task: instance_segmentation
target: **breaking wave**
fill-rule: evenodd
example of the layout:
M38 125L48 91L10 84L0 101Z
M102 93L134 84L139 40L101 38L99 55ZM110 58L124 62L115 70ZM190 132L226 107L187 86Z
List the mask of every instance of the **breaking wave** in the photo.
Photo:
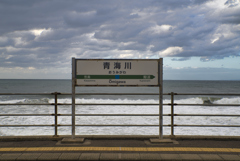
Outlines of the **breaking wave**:
M175 114L240 114L240 110L239 106L226 106L228 107L216 106L219 104L240 104L240 97L221 98L213 97L195 97L193 98L186 98L175 100L174 103L181 104L200 104L197 106L175 106L174 110ZM12 104L16 103L21 105L11 106L12 105L4 106L0 106L0 114L54 114L54 106L43 106L45 105L35 106L22 105L20 104L47 103L54 103L54 98L30 98L6 100L6 99L1 98L0 103L7 103ZM131 106L123 105L112 106L100 105L88 105L84 106L76 106L76 113L79 114L159 114L158 105ZM123 125L132 124L158 124L158 116L79 116L76 119L76 124L125 124ZM77 135L110 135L158 135L158 127L77 127L76 132ZM223 125L239 125L240 117L210 117L206 116L198 117L191 116L179 117L175 116L175 124L179 124L214 125L218 124ZM239 128L215 128L185 127L175 127L175 135L239 135ZM1 122L2 125L21 124L54 124L54 116L0 116ZM0 130L0 135L53 135L54 127L3 127ZM76 98L76 103L129 103L136 104L141 103L158 104L159 101L155 99L133 99L127 98L123 99L81 98ZM58 105L58 114L71 114L71 105ZM58 124L71 124L71 116L58 116ZM59 135L71 135L71 127L58 127ZM71 98L59 98L57 103L71 103ZM171 114L171 109L168 105L164 107L163 114ZM164 116L163 124L167 125L171 123L170 117ZM170 128L164 126L164 135L170 135ZM162 103L167 104L171 102L170 99L164 99ZM200 106L202 105L211 104L211 106Z
M208 103L213 104L240 104L240 97L225 98L215 97L194 97L192 98L177 99L173 102L177 103L181 103L198 104L204 104ZM82 98L76 98L76 103L151 103L158 103L159 101L160 100L152 99L130 99L126 98L122 99L110 99ZM33 99L29 98L19 99L15 99L9 100L5 99L1 99L2 97L0 96L0 103L18 104L37 103L54 103L54 99L52 98L39 98ZM58 98L58 103L71 103L71 98ZM165 103L169 103L172 101L169 99L164 99L163 102Z

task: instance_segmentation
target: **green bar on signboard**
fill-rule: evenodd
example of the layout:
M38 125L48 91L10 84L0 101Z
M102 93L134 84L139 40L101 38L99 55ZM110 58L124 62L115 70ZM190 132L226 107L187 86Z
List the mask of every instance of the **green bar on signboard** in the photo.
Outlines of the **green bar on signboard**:
M156 77L152 75L77 75L76 78L79 79L153 79Z

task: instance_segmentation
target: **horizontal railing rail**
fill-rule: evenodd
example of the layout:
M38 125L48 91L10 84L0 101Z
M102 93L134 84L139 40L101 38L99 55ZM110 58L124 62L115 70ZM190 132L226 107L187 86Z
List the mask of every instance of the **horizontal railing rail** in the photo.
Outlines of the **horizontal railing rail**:
M172 93L165 93L162 95L171 96L170 101L172 102L167 103L163 103L164 108L166 106L171 107L171 112L168 114L163 114L164 117L171 117L170 124L162 124L166 127L171 127L171 136L174 136L174 127L240 127L240 122L236 125L202 124L203 125L195 124L175 124L174 121L175 117L185 117L189 116L194 117L240 117L240 114L234 113L236 114L195 114L197 113L191 114L178 114L174 112L175 106L187 106L191 107L202 106L207 106L211 107L213 106L230 107L228 106L235 107L240 107L240 104L219 104L211 103L207 104L203 103L202 104L186 103L174 103L175 99L174 96L182 96L186 95L193 96L197 95L200 96L240 96L240 94L236 93L220 93L222 94L216 93L176 93L170 92ZM22 96L27 95L34 96L53 96L54 102L52 103L25 103L27 102L19 103L0 103L0 107L5 106L54 106L54 113L46 114L42 114L36 113L32 114L16 113L8 114L10 113L0 113L0 121L2 117L13 117L24 116L28 117L35 116L45 116L54 117L54 124L4 124L0 123L0 127L55 127L54 136L58 136L58 127L73 126L70 124L58 124L58 118L64 116L72 117L72 114L62 114L58 113L58 106L71 106L73 103L58 103L58 96L70 96L72 93L61 93L56 92L52 93L0 93L1 97L3 95L7 96L10 95L18 95ZM75 106L159 106L159 103L76 103ZM79 126L86 127L84 126L102 127L106 126L113 127L158 127L160 124L132 124L77 124L74 126ZM133 116L140 117L144 116L155 117L159 117L159 114L124 114L120 113L114 114L80 114L78 113L74 116L81 117L85 117L89 116L94 117L99 117L103 116L110 117L115 116L113 117L124 116ZM159 93L76 93L75 95L83 96L92 95L90 96L99 95L144 95L159 95Z

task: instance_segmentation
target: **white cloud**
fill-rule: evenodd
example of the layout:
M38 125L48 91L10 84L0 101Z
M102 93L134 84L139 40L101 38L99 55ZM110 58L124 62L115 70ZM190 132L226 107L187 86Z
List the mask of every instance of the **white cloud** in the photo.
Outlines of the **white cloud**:
M141 34L157 35L165 35L171 31L174 27L170 25L165 24L163 25L157 25L150 27L147 29L141 32Z
M211 41L212 44L219 40L219 37L217 37L213 39Z
M128 58L132 58L133 56L134 55L130 53L128 54L121 54L120 53L119 58L126 58L124 59Z
M6 59L6 60L11 58L12 57L14 56L12 55L7 55L5 59Z
M159 25L161 26L157 25L152 27L149 29L153 31L153 33L160 34L163 32L166 32L173 28L173 26L164 24L165 25Z
M28 67L29 70L35 70L37 68L32 67Z
M34 29L29 31L31 32L36 36L42 35L41 34L42 32L47 31L45 28L43 29ZM49 28L48 30L50 30Z
M159 52L159 55L162 57L171 56L175 56L182 52L183 52L183 48L181 47L176 46L174 47L169 47L166 49Z

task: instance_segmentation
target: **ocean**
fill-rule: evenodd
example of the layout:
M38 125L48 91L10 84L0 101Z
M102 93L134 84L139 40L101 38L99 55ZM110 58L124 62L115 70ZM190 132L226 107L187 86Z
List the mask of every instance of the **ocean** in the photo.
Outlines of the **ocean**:
M181 104L204 104L208 103L213 106L183 106L175 106L174 110L175 114L208 114L217 115L221 114L240 115L240 106L214 106L214 104L240 104L240 81L203 81L163 80L163 93L167 94L171 92L178 93L232 94L239 94L238 96L212 95L208 96L200 95L176 95L174 102ZM29 135L54 135L54 127L49 126L45 127L40 126L34 127L8 127L4 125L18 125L22 124L26 125L33 124L54 124L54 116L7 116L6 114L54 114L54 106L36 105L0 105L0 136ZM65 93L71 93L71 80L14 80L0 79L0 93L47 93L43 95L0 95L0 104L10 104L15 103L21 104L31 103L29 104L40 103L54 103L54 95L46 95L53 92ZM158 127L147 126L143 127L133 127L119 126L115 127L107 126L76 126L76 135L158 135ZM157 105L153 106L146 105L144 106L128 106L124 105L112 106L99 105L97 106L88 105L84 106L76 106L76 114L159 114L159 109ZM158 116L76 116L76 124L140 124L148 125L153 124L155 125L159 123ZM155 103L159 103L158 95L109 95L105 96L99 95L77 95L75 103ZM200 116L176 116L174 120L174 124L187 125L240 125L240 117ZM203 135L240 136L240 127L184 127L178 126L174 128L174 135ZM158 87L76 87L76 93L158 93ZM71 106L67 105L58 105L58 114L71 114ZM67 126L60 126L58 129L58 135L71 135L71 127ZM58 116L58 124L64 125L71 124L71 116ZM71 95L58 95L58 103L71 103ZM165 94L163 98L163 104L171 103L171 97ZM169 116L163 116L163 125L169 125L171 120ZM170 127L163 127L163 135L171 135ZM170 106L163 106L163 114L170 114Z

